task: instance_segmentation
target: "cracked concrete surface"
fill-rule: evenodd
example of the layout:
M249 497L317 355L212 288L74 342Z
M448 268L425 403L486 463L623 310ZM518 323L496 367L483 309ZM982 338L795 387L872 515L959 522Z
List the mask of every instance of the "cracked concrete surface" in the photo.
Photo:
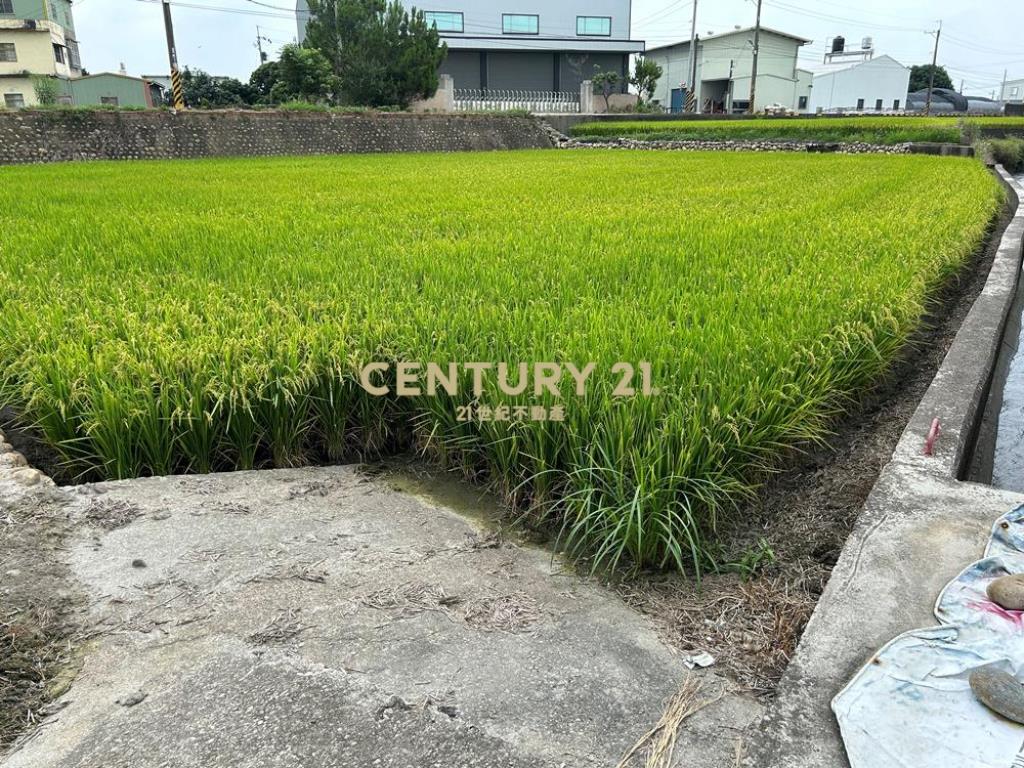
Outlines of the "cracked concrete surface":
M5 768L187 768L293 766L613 766L627 749L654 725L686 675L702 675L701 697L711 701L727 690L713 669L691 673L645 621L608 590L561 567L546 551L504 542L448 508L400 491L349 466L143 479L58 490L75 525L65 553L73 575L88 596L83 667L53 716L2 761ZM731 765L740 730L761 715L759 702L730 692L686 722L677 751L678 765Z

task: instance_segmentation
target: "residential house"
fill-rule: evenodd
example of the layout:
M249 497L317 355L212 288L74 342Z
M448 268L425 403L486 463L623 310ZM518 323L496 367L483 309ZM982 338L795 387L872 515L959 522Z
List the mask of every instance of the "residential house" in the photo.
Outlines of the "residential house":
M699 112L743 113L748 110L753 61L754 27L747 27L699 38L696 47L696 76L694 95ZM761 26L760 31L755 111L778 105L796 111L808 110L811 88L811 73L797 65L800 47L812 42L805 38ZM654 93L654 100L674 112L683 111L690 80L690 40L649 49L644 57L662 66L663 74Z
M859 49L847 50L844 37L835 37L832 42L831 49L825 56L822 64L814 68L813 87L811 97L811 111L830 113L859 112L891 112L906 110L911 69L887 55L876 56L871 38L864 38Z
M70 0L0 0L0 107L15 108L34 105L37 101L35 87L38 77L53 78L64 82L57 88L63 100L67 100L66 81L79 77L82 71Z
M624 75L628 73L630 55L644 51L644 43L630 39L631 0L564 0L554 3L537 0L446 0L432 7L430 2L402 0L408 8L415 7L424 11L428 22L434 24L448 48L448 55L439 72L453 77L454 89L579 93L580 84L600 71L614 71ZM303 40L309 15L306 0L297 0L299 39Z

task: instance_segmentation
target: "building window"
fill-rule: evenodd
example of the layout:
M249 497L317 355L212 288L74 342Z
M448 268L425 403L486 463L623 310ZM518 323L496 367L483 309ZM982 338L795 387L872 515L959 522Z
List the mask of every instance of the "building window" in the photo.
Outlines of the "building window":
M16 48L14 43L0 43L0 62L17 62L17 57Z
M77 70L81 70L81 60L79 47L77 41L68 38L67 43L69 64L72 69Z
M539 34L539 15L503 14L502 19L502 28L503 34L512 34L535 35Z
M55 43L53 47L54 56L56 61L61 64L64 64L66 60L63 46Z
M4 95L5 106L10 109L14 109L23 108L25 105L23 94L19 93L8 93Z
M798 109L802 110L807 108L808 102L808 96L800 96L798 99Z
M1019 87L1015 86L1010 89L1010 97L1014 97L1018 96L1019 92Z
M900 105L901 103L899 99L895 99L893 103L893 108L894 110L898 110L900 109Z
M100 96L100 104L108 106L119 106L119 98L115 96Z
M464 17L462 12L447 12L427 11L423 13L428 26L435 26L438 32L460 33L464 32Z
M584 16L577 16L577 35L582 36L601 36L610 37L612 21L611 17Z
M13 5L13 0L0 0L0 14L14 14Z
M875 110L878 111L882 111L883 107L883 100L881 99L877 99L875 105Z
M865 101L864 99L858 99L856 108L858 111L862 111L864 109Z

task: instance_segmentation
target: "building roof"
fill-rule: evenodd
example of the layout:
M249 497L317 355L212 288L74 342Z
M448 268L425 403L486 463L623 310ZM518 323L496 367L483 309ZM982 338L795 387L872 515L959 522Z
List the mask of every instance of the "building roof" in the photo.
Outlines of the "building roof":
M816 75L824 75L854 69L858 67L885 60L890 61L902 67L907 68L888 54L883 54L879 56L875 56L870 59L825 62L810 66L811 71Z
M719 33L699 37L699 42L736 35L751 34L755 31L755 27L750 26ZM769 34L790 39L796 41L801 45L805 45L813 42L812 40L788 33L777 30L769 27L761 26L760 30L762 34ZM648 48L646 52L651 52L684 45L689 45L689 39L684 39L673 43L662 45L656 47Z
M91 73L74 79L79 80L86 80L96 78L103 78L112 77L130 80L140 82L151 82L145 78L132 76L119 73L107 72L101 72L99 73Z

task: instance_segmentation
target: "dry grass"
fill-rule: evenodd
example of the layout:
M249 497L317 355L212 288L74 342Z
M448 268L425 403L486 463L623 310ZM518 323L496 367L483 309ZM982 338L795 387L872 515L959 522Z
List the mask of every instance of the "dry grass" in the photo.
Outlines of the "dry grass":
M519 591L509 594L479 598L469 602L465 607L463 617L467 624L477 629L488 631L523 632L539 620L541 613L534 598L524 592Z
M690 676L685 679L680 688L669 701L664 712L656 725L639 739L617 764L616 768L627 768L634 765L642 764L644 768L670 768L679 729L683 721L712 702L711 700L701 701L698 696L700 689L700 682L694 677Z
M396 586L381 588L362 597L359 601L368 607L380 610L397 610L403 614L420 612L426 610L434 610L450 601L443 588L420 582L407 582Z
M85 517L90 523L106 530L114 530L129 524L142 515L142 510L136 505L123 499L93 499L85 513Z
M38 722L47 711L47 705L60 691L61 686L57 681L58 672L69 663L72 653L64 622L54 611L46 607L38 607L7 615L0 623L0 748L9 744L26 728Z
M716 662L746 688L761 693L771 691L788 664L816 602L816 597L781 575L756 577L746 581L735 575L708 576L700 587L674 577L623 584L619 591L628 604L653 618L664 639L682 650L707 651L716 658Z
M249 636L248 640L252 643L258 645L277 645L287 643L309 628L308 626L301 623L298 616L300 611L290 608L279 612L266 626Z

